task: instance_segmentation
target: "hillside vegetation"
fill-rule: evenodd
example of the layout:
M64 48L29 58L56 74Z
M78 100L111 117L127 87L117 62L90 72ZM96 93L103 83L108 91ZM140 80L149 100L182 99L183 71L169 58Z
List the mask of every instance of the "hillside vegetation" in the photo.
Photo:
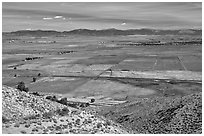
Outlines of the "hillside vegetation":
M3 86L2 93L2 132L5 134L19 134L17 133L26 134L26 133L33 134L72 134L89 133L93 134L98 133L111 133L115 134L122 133L128 133L116 124L94 114L94 112L89 111L80 110L67 106L51 101L47 100L42 96L37 96L26 92L22 92L19 90L11 88L12 87Z
M122 104L110 107L103 110L100 113L104 116L115 121L116 122L121 124L128 129L133 130L137 133L148 133L159 134L163 133L185 134L189 133L190 134L202 133L202 93L197 93L181 97L171 97L167 98L165 97L161 97L143 98L135 100Z

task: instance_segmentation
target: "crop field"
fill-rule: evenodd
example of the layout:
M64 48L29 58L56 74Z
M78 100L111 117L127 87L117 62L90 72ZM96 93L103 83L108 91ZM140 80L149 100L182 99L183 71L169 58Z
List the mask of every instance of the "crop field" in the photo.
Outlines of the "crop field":
M202 78L202 45L175 45L155 46L154 44L146 46L137 46L127 45L130 43L147 42L160 40L162 42L170 42L180 39L176 36L113 36L111 37L83 36L30 38L29 36L20 37L20 36L15 38L20 39L14 43L8 43L5 36L4 39L2 61L3 76L2 78L3 84L10 86L15 87L18 82L23 81L28 87L30 91L36 92L57 93L65 96L82 97L86 99L93 97L97 100L103 103L102 101L125 101L133 98L134 97L148 97L154 95L183 95L202 90L201 82ZM172 85L167 82L163 84L163 80L169 80L178 80L193 81L197 83L197 84L192 83L186 84L177 83ZM183 40L199 39L199 37L194 37L182 36ZM55 41L55 43L38 43L43 41ZM39 59L27 60L25 58L35 58L35 57ZM148 81L144 87L144 82L149 79L153 81ZM166 92L161 91L166 87L168 88ZM32 78L35 77L36 81L34 83ZM158 82L154 84L154 80L158 80ZM41 76L37 77L40 72Z
M71 92L77 88L77 87L82 85L88 81L88 79L84 79L76 78L78 79L72 78L50 77L44 77L46 78L42 78L35 83L31 83L29 86L30 91L37 92L51 93L62 94L66 94Z
M166 57L157 59L156 63L155 61L156 64L154 68L154 70L185 70L182 66L178 58L176 57L171 57L165 58Z
M198 55L191 55L187 56L181 56L179 57L184 65L187 69L187 70L192 71L202 71L202 56Z

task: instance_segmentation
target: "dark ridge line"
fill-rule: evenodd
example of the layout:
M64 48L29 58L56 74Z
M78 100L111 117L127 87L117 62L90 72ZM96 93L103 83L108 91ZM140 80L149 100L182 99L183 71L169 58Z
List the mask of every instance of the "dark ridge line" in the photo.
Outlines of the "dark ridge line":
M175 35L186 35L184 34L193 35L201 35L202 33L202 29L191 29L193 28L185 29L171 29L173 30L167 29L158 29L148 28L134 29L130 29L122 30L113 28L111 29L103 29L99 30L89 29L76 29L68 31L64 31L48 30L21 30L9 32L2 32L2 34L7 34L26 35L46 35L44 36L49 35L70 35L68 34L75 35L86 35L90 36L105 35L143 35L153 35L151 34L158 35L172 34Z

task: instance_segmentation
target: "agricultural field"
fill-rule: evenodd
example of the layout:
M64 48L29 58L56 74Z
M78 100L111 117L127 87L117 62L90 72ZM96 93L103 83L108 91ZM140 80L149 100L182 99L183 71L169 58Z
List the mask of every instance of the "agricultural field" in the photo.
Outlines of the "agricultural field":
M78 94L87 96L82 92L88 93L90 89L96 92L90 95L98 98L97 90L102 90L100 95L112 98L114 91L120 91L120 86L124 86L123 88L128 88L126 85L130 86L129 92L125 91L125 89L118 94L124 94L124 97L131 96L133 95L134 86L130 83L126 82L125 86L123 83L117 81L117 76L118 77L136 78L135 80L142 78L165 79L190 80L194 80L200 83L202 70L202 56L201 45L157 45L139 46L127 45L127 43L148 42L152 41L171 42L177 40L182 41L195 39L199 39L201 37L175 36L141 36L114 36L110 37L88 36L78 36L56 37L52 36L48 37L31 37L27 36L9 37L4 37L3 42L3 54L2 58L3 70L3 84L14 87L19 81L24 81L31 91L48 92L52 92L70 95L70 91L73 95ZM108 79L103 79L106 77L111 77L116 79L112 84ZM155 89L152 89L151 93L143 93L146 95L155 94ZM17 40L11 43L6 39L12 39L12 38ZM37 82L32 82L33 77L37 78ZM112 85L115 86L113 91L110 92ZM137 96L143 95L139 91ZM36 76L41 72L41 76ZM110 91L109 95L106 91ZM29 58L36 58L34 59L27 59ZM128 79L122 79L128 81Z
M65 97L70 101L87 103L93 98L95 103L86 110L95 110L106 117L114 120L116 116L112 117L107 114L111 107L119 104L119 106L137 100L158 97L170 99L176 97L184 97L192 94L202 92L202 44L174 44L175 41L182 41L200 40L202 37L176 36L137 36L112 36L108 37L90 36L44 37L31 37L27 36L9 37L3 37L2 72L2 84L15 88L19 82L23 81L30 92L38 92L44 94L53 94L60 97ZM153 43L149 45L144 44L158 40L162 42L170 43L165 45L156 45ZM14 42L9 43L9 39L19 39ZM140 45L135 45L131 43L145 43ZM126 124L122 121L121 123L116 121L117 123Z

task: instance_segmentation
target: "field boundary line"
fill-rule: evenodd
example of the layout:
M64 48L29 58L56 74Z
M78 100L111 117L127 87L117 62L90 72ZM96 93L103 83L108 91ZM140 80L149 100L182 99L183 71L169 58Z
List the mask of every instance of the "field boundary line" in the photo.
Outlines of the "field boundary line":
M187 71L188 71L184 64L179 56L177 56L178 59L180 63L186 72Z

